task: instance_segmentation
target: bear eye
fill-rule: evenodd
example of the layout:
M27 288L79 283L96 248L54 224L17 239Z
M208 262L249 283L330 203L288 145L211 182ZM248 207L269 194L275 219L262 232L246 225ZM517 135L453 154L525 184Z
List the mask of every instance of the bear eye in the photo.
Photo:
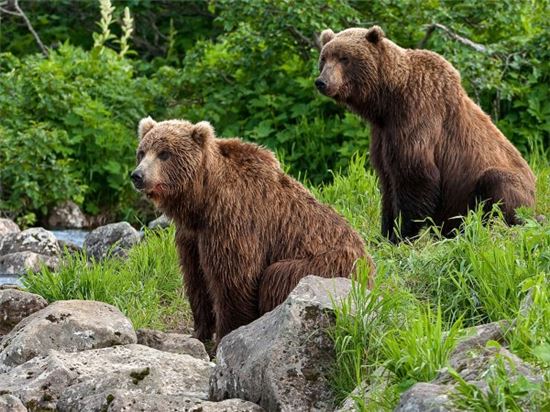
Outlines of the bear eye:
M139 163L143 158L144 156L144 152L143 150L139 150L137 154L137 159Z
M343 64L347 64L349 62L349 58L345 56L343 56L339 58L339 61Z
M168 160L170 156L170 152L163 150L158 154L158 158L163 161Z

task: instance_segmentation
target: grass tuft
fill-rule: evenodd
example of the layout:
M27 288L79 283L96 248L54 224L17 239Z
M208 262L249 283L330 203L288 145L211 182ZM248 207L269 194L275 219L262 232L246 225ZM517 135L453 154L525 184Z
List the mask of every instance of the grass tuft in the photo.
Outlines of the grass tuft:
M78 299L102 301L118 307L132 322L135 328L146 327L173 330L188 330L191 323L188 305L183 293L182 282L174 240L174 228L163 231L146 231L145 240L131 249L127 259L112 258L100 261L88 261L83 253L72 255L67 253L61 268L55 272L45 268L40 273L28 274L22 279L23 284L29 291L39 294L50 302L58 300Z

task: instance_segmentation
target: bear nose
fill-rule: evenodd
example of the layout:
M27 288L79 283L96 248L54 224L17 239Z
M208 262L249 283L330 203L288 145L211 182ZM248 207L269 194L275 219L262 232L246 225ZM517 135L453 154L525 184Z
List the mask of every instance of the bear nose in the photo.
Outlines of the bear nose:
M326 90L327 85L324 80L320 79L322 78L317 78L315 81L315 86L319 89L317 90L321 91L321 92Z
M138 188L138 189L143 187L143 175L142 171L138 170L136 170L132 172L130 176L133 183L136 188Z

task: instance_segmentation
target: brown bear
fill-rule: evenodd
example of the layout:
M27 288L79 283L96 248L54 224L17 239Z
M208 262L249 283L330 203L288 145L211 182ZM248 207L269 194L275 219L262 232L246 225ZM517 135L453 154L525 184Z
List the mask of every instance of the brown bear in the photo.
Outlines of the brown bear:
M193 314L195 334L202 341L210 339L215 331L217 341L234 329L254 320L282 303L301 278L311 274L324 277L348 277L353 272L357 259L365 258L372 264L366 253L363 240L342 217L329 207L318 202L301 184L284 173L273 153L259 146L236 139L217 139L211 125L205 121L194 124L184 120L172 120L157 122L150 118L140 120L138 131L140 141L137 153L137 166L131 176L136 188L146 194L156 206L175 222L177 247L186 290Z
M480 201L484 202L487 211L498 201L508 224L518 223L514 210L520 206L533 206L535 198L535 178L528 165L517 150L496 127L491 120L467 95L461 84L460 76L450 63L436 53L424 50L403 49L386 38L381 28L375 26L369 29L351 28L336 34L329 29L321 33L320 76L314 81L320 92L345 105L371 124L371 137L370 158L379 178L382 194L382 233L394 242L399 240L398 232L404 238L415 237L427 219L442 227L443 235L452 235L461 222L455 217L464 215Z

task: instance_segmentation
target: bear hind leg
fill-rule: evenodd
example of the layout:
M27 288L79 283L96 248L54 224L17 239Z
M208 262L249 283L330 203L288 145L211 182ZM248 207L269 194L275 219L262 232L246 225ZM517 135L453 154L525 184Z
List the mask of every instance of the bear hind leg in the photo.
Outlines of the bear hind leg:
M327 278L338 277L349 277L354 271L356 260L362 257L360 254L345 250L338 250L327 252L309 259L296 259L284 260L276 262L267 267L262 274L259 286L259 309L260 315L272 310L286 299L290 293L297 285L301 279L309 275L313 275ZM367 257L371 268L369 282L369 288L372 288L372 277L374 273L374 265L370 257Z
M487 170L482 174L477 183L475 193L475 202L485 202L484 211L489 213L495 203L499 203L505 219L508 224L512 225L521 223L517 216L515 211L518 207L525 206L530 207L534 205L534 190L527 188L521 175L505 169L493 168Z

